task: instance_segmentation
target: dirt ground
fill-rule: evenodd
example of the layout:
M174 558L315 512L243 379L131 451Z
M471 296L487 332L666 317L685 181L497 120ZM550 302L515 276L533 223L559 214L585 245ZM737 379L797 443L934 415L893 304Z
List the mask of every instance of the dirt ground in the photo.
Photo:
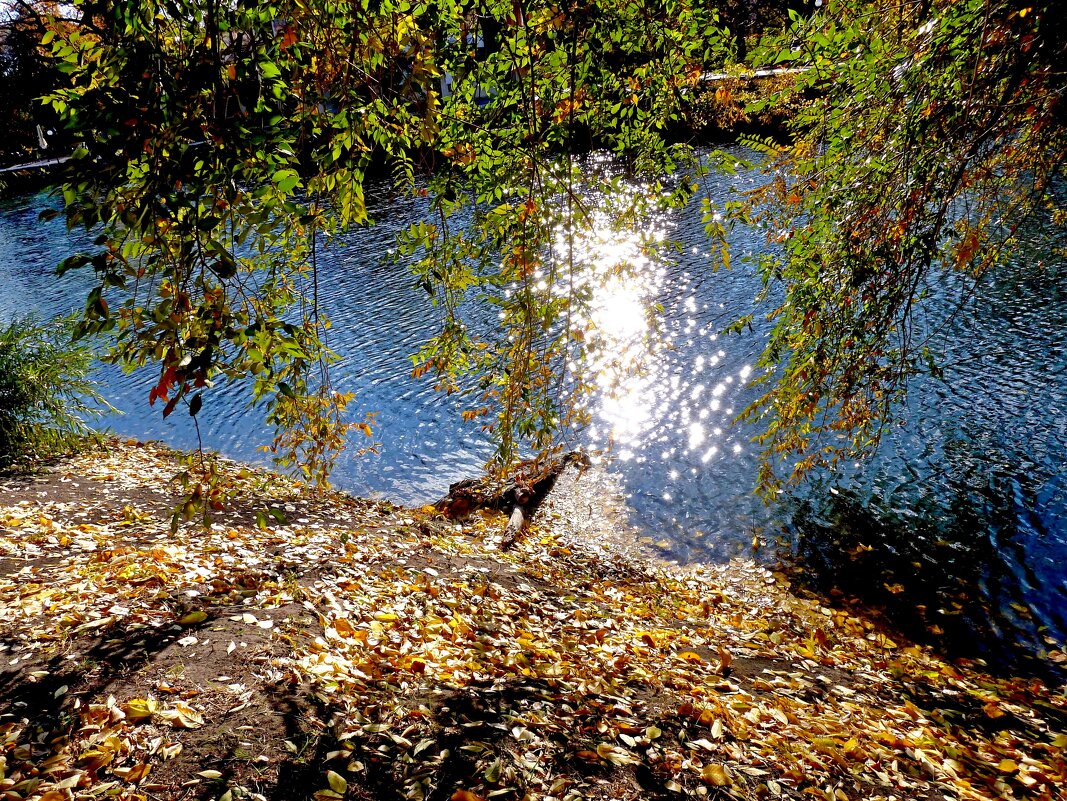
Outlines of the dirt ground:
M1032 679L997 678L899 640L856 613L793 595L783 577L748 561L686 573L645 560L628 546L623 523L596 504L595 478L567 477L514 550L498 549L504 518L487 512L457 523L438 517L432 508L410 509L338 495L314 496L284 477L230 463L222 466L234 496L208 527L190 521L170 530L178 495L178 456L158 445L118 441L27 475L0 477L0 793L3 799L422 799L455 801L594 798L881 799L1061 798L1067 782L1067 699L1063 690Z

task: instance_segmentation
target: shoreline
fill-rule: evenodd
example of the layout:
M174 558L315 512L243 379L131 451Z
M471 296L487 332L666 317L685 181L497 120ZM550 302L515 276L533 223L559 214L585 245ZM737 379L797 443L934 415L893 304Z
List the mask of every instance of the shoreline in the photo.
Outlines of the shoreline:
M550 498L513 550L502 552L494 545L506 522L500 513L478 513L462 524L440 518L428 507L410 509L333 492L313 497L284 477L224 460L235 496L209 530L192 523L169 530L175 452L158 445L112 440L103 447L56 463L33 475L0 477L0 730L6 741L0 789L50 801L114 792L118 798L380 799L667 798L1054 798L1067 780L1067 696L1037 680L996 677L889 638L869 618L794 595L774 572L749 561L684 571L619 552L585 527L574 507ZM593 514L610 535L611 515Z

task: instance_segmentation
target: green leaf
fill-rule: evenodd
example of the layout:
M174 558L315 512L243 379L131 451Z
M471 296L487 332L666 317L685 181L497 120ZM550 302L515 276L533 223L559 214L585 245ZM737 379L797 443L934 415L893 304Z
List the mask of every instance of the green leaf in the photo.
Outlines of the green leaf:
M272 177L272 181L279 191L283 193L289 193L300 184L300 178L296 170L285 168L275 172Z
M56 275L62 275L70 270L79 268L87 264L92 260L89 255L82 253L78 253L65 258L60 262L56 269Z

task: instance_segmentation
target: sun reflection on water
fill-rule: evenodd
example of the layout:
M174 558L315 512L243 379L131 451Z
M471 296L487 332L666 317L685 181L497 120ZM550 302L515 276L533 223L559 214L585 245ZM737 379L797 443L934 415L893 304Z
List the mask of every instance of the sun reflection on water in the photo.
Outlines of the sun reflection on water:
M671 260L673 254L663 245L672 235L668 218L650 216L643 225L618 226L606 212L573 236L573 255L580 274L575 283L585 292L586 312L576 322L586 346L583 362L586 376L594 389L587 411L592 419L587 435L594 447L608 447L616 460L660 463L671 482L691 476L712 460L741 454L744 449L729 430L733 397L752 372L747 364L736 376L728 373L727 353L709 319L708 305L700 303L699 287L681 279ZM679 321L671 330L657 322L656 305L667 307L665 318ZM560 248L571 246L561 229ZM681 357L682 352L689 354L687 364Z

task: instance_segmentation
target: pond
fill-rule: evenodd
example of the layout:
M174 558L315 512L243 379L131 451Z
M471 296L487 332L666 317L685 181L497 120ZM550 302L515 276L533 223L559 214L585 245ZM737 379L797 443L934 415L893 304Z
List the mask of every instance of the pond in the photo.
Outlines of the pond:
M748 430L731 424L735 415L756 396L749 380L767 330L759 325L740 337L719 334L724 325L749 311L759 282L747 265L712 272L698 208L650 220L650 230L685 244L681 251L657 259L637 248L638 234L613 232L610 225L592 227L580 245L596 281L592 313L610 352L642 367L636 374L618 376L616 359L594 365L602 384L580 444L595 450L611 446L607 467L617 476L648 547L678 561L722 561L741 554L771 560L785 554L803 578L821 590L885 608L891 621L913 637L1011 669L1047 674L1054 669L1042 652L1067 634L1067 265L1034 247L973 290L954 277L939 277L928 312L945 330L945 379L914 381L902 419L874 458L837 476L822 476L766 507L752 495L756 454ZM320 298L334 323L330 343L343 358L333 369L337 389L356 393L358 412L376 412L377 455L342 455L333 483L352 492L416 504L438 499L453 481L476 474L492 450L475 426L460 421L461 400L435 394L430 382L412 380L410 355L436 330L437 314L410 275L387 258L396 232L420 215L419 202L383 194L369 200L376 226L351 232L334 243L320 262ZM76 273L57 278L53 268L77 243L58 220L39 223L36 213L50 201L44 194L0 201L0 320L31 310L45 316L81 308L90 277ZM101 367L105 396L121 413L103 421L118 433L192 449L198 440L188 418L178 413L165 421L146 401L153 374ZM207 398L200 419L204 444L236 459L264 463L269 434L240 386L220 386ZM763 248L762 234L751 229L733 235L735 258ZM721 199L756 176L714 179L709 189ZM654 330L644 311L657 302L664 310ZM621 262L632 272L625 281L612 268ZM766 544L755 554L753 537Z

